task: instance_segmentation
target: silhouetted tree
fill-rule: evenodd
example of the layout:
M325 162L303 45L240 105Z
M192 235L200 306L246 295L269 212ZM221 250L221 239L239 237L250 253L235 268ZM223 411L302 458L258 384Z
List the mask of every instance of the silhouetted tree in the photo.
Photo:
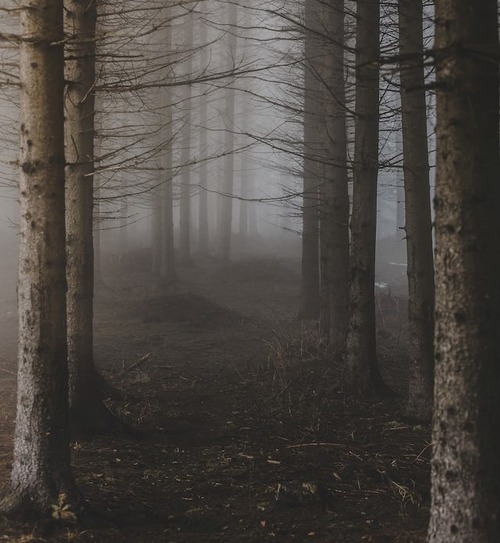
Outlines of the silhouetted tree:
M301 317L307 319L319 318L320 304L319 245L319 221L318 208L319 204L320 164L318 158L319 148L321 144L321 108L318 58L320 47L319 27L322 13L322 4L317 0L306 0L304 8L305 41L304 46L304 85L303 122L304 130L303 137L304 147L303 151L304 159L303 174L302 239Z
M324 9L324 30L327 34L326 51L323 68L324 100L324 134L325 140L324 177L321 196L321 303L320 323L323 336L327 338L333 352L345 354L348 314L349 278L349 210L346 121L344 59L345 23L344 0L329 0Z
M357 4L356 21L356 78L355 101L355 140L353 176L353 196L351 226L351 263L349 320L347 344L347 380L350 386L364 392L382 384L377 365L374 286L375 280L375 258L377 199L379 122L379 54L380 2L376 0L359 0Z
M423 50L423 8L421 0L400 0L398 5L399 9L399 45L401 73L401 93L405 198L406 236L409 296L408 302L409 344L409 383L406 415L414 420L429 421L432 413L433 376L434 276L429 179L429 167L427 137L427 124L424 79Z

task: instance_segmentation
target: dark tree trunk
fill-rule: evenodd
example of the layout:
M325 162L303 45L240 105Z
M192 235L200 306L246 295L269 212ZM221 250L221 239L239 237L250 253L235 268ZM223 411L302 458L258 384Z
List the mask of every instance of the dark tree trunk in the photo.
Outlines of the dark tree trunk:
M320 320L322 335L327 339L334 354L345 355L348 313L349 273L349 205L347 163L346 119L344 77L344 0L330 0L325 8L324 26L331 40L328 44L328 53L325 57L324 69L325 95L325 178L322 191L321 220L321 258L323 263L321 273L321 311Z
M20 128L20 247L18 293L19 315L19 340L17 410L10 494L2 500L0 508L4 514L29 513L41 516L50 515L51 505L63 499L73 511L78 505L80 497L71 473L68 431L68 377L66 333L65 218L64 191L64 142L63 89L64 85L63 56L63 0L41 0L35 4L29 0L20 2L21 33L20 52L21 109Z
M318 80L317 58L319 49L317 32L321 17L322 7L318 0L306 0L305 7L305 48L304 71L304 161L303 184L302 231L302 260L301 299L300 317L306 319L318 319L320 311L319 215L319 189L320 181L319 148L323 144L318 139L321 133L320 106L320 86Z
M433 347L434 305L434 278L428 156L423 56L423 11L422 0L399 0L399 43L401 60L401 91L406 222L406 235L409 297L408 304L409 342L409 384L406 417L418 421L430 421L432 413L434 351Z
M497 204L500 200L498 41L497 0L436 0L437 100L437 167L435 205L436 247L435 410L433 432L432 497L429 539L430 543L491 543L500 541L500 345L500 215Z
M104 404L101 389L101 380L94 365L93 350L94 249L93 244L93 206L95 79L95 31L97 14L95 0L83 5L77 0L66 0L64 4L66 40L65 78L67 83L65 98L66 203L67 285L67 325L68 345L70 412L73 431L77 434L88 434L111 431L114 426L114 418Z
M379 46L380 2L376 0L358 0L357 6L356 53L356 104L353 197L351 224L351 275L346 377L349 387L365 393L374 388L383 388L377 365L376 341L375 306L374 294L378 159L379 116Z

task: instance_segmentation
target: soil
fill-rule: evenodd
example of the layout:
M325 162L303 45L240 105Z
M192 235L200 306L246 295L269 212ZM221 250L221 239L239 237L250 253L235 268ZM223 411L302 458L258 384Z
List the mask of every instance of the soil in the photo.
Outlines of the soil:
M299 261L263 257L222 264L208 259L180 272L181 281L165 288L137 263L108 264L96 299L95 358L101 373L122 395L107 400L108 408L143 432L141 436L104 436L72 444L74 471L88 505L88 512L75 523L63 521L39 525L0 520L0 541L17 542L187 543L192 542L425 542L429 503L429 428L405 423L402 417L406 374L404 299L383 291L378 297L380 362L385 379L401 395L389 398L358 398L342 390L340 368L331 361L315 332L315 323L302 323L297 319L299 296ZM0 342L0 491L5 492L9 478L15 410L15 295L2 303Z

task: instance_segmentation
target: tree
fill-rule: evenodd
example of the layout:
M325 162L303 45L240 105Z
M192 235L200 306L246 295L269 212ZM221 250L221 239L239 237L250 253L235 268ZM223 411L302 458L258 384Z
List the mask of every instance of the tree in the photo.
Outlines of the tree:
M381 388L382 384L377 365L374 288L375 278L375 256L379 123L379 50L380 2L376 0L359 0L357 4L356 51L355 142L354 159L353 198L351 224L351 267L347 348L347 381L351 387L366 392L375 387Z
M231 252L233 212L234 172L235 128L235 90L232 85L233 80L226 82L224 101L224 108L223 121L225 126L224 139L223 171L221 178L217 210L219 255L222 260L229 260ZM236 3L230 3L226 6L228 30L227 39L226 62L225 69L229 72L236 68L237 39L236 30L238 22L238 8Z
M305 319L318 319L320 308L319 241L318 190L319 192L318 137L322 132L320 128L320 88L318 80L318 24L321 20L321 6L317 0L306 0L304 19L305 26L304 94L303 114L304 168L303 174L302 235L302 256L301 303L300 316Z
M437 136L437 162L435 208L436 242L435 410L433 427L432 490L431 516L428 539L431 543L446 542L492 543L500 540L499 512L500 508L500 344L498 333L500 325L500 217L497 204L500 200L498 51L497 0L436 0Z
M192 136L192 129L191 125L192 115L192 92L191 85L186 85L182 91L182 116L181 120L182 124L181 137L182 142L181 155L181 176L180 199L180 223L179 236L180 262L185 266L192 266L191 247L191 168L189 163L191 154ZM187 51L187 58L184 62L183 69L183 74L186 79L192 77L193 67L194 22L191 10L184 17L182 25L184 40L184 46Z
M110 428L112 417L103 403L93 356L93 306L94 284L93 207L95 85L95 49L96 1L84 5L76 0L65 0L64 5L64 20L66 36L65 67L66 92L65 97L66 216L67 274L67 324L68 358L70 371L69 384L71 418L75 431L87 433Z
M199 234L198 243L198 253L202 256L206 256L209 251L209 232L208 209L208 102L208 90L206 89L200 91L199 112L200 118L199 141L199 149L201 162L199 168L199 182L200 184L198 229ZM208 45L208 26L206 21L201 16L198 21L199 37L199 45L201 48L201 57L200 62L202 70L208 69L210 58L210 51Z
M324 25L329 38L327 42L328 52L325 56L323 70L325 89L325 157L324 180L321 197L321 307L320 322L323 334L328 339L333 353L345 354L348 314L349 272L349 205L348 184L344 59L344 0L330 0L325 8Z
M18 295L19 317L19 344L17 410L10 495L2 500L1 509L8 513L30 513L45 515L50 514L50 506L61 501L73 508L79 504L80 496L71 473L68 431L68 375L66 333L65 221L64 188L64 116L63 112L64 66L63 0L41 0L35 4L28 0L23 0L20 4L21 31L20 54L21 106L20 131L20 249Z
M408 268L408 283L409 363L409 383L406 416L418 421L430 421L432 412L433 376L434 275L429 180L429 167L427 137L427 127L423 56L423 8L421 0L400 0L398 4L399 12L399 50L401 58L401 90L405 200L407 260Z

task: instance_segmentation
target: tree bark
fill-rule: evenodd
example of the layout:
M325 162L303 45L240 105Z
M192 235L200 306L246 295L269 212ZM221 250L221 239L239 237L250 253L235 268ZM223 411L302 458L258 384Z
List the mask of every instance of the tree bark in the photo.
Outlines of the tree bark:
M304 155L302 221L301 303L300 316L304 319L318 319L320 311L319 216L319 188L320 182L318 154L318 148L321 143L317 140L321 132L320 111L320 95L317 64L318 46L317 26L321 19L322 6L317 0L306 0L305 6L304 87Z
M423 9L422 0L399 0L399 46L401 58L401 93L403 140L403 161L405 193L406 238L408 273L408 286L409 366L409 383L406 416L415 421L430 421L432 412L434 353L433 345L434 307L434 274L430 198L426 106L424 84L423 45Z
M330 0L325 9L325 29L331 39L328 43L328 53L325 57L324 71L325 91L325 178L322 191L321 214L321 244L322 254L321 287L321 306L320 323L323 337L327 339L333 354L345 355L348 315L349 271L349 205L347 163L347 148L344 73L344 0Z
M437 132L437 169L435 204L436 248L435 409L433 430L432 487L431 515L428 538L431 543L492 543L500 540L500 343L498 338L500 327L500 217L497 206L500 199L498 57L497 0L437 0L436 4Z
M380 4L379 0L358 0L357 6L356 53L356 84L354 172L353 183L353 199L351 223L351 272L349 322L348 326L346 379L348 386L363 393L383 386L377 365L376 341L375 306L374 296L378 159L379 115L379 48Z
M78 434L90 434L109 431L113 428L113 417L103 402L99 376L95 367L93 355L93 306L94 284L93 211L95 87L95 34L97 13L95 0L83 4L78 0L64 0L64 23L67 38L65 56L65 79L67 84L65 98L66 207L67 289L67 323L69 374L70 413L73 430Z
M61 500L74 511L81 499L70 470L70 451L68 433L68 376L66 334L65 220L64 187L64 126L63 103L64 74L63 67L63 0L41 0L35 4L26 0L20 3L21 34L20 55L21 108L20 129L20 247L18 293L19 321L19 340L17 410L10 495L3 499L0 508L3 513L30 513L41 516L50 515L50 506Z

